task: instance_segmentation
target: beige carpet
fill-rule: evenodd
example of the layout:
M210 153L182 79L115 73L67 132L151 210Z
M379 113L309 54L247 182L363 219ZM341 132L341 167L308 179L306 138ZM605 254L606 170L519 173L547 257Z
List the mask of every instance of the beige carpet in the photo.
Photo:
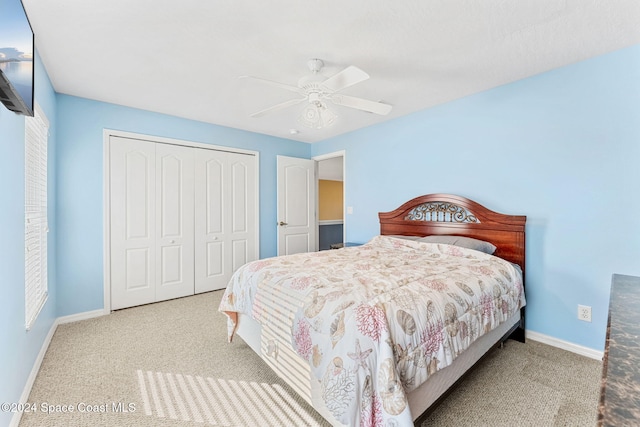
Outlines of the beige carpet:
M29 399L35 411L24 413L20 426L321 426L327 425L318 414L281 381L241 340L227 345L224 316L217 312L221 291L119 311L108 316L59 326L54 336ZM422 426L595 426L601 363L532 341L525 344L508 341L504 349L495 349L425 422Z

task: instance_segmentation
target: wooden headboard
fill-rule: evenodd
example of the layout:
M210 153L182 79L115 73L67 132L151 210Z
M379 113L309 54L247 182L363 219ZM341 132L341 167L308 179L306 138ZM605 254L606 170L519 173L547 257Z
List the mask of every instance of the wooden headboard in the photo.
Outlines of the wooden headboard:
M439 235L453 235L470 237L490 242L497 247L494 255L520 265L524 274L525 262L525 230L526 216L516 215L506 215L495 212L469 199L459 196L447 194L430 194L414 198L392 211L379 213L380 235L411 235L416 236Z

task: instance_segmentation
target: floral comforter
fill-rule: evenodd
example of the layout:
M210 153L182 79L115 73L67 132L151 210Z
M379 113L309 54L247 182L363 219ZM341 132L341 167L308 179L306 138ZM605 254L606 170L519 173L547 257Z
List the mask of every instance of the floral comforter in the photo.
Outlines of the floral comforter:
M405 394L428 379L434 372L447 366L475 340L509 318L525 304L521 273L508 261L476 251L444 244L422 243L378 235L363 246L265 259L249 263L235 272L218 309L228 315L229 339L233 336L238 312L248 314L262 324L276 318L290 325L292 346L310 365L312 373L320 383L324 403L337 420L351 426L413 425ZM287 303L272 304L279 300Z

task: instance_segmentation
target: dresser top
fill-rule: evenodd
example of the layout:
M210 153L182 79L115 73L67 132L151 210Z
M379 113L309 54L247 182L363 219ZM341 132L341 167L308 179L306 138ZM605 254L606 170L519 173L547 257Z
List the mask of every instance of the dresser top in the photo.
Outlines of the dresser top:
M640 277L614 274L612 280L607 331L607 338L603 363L603 373L598 418L598 426L615 426L632 425L640 422Z

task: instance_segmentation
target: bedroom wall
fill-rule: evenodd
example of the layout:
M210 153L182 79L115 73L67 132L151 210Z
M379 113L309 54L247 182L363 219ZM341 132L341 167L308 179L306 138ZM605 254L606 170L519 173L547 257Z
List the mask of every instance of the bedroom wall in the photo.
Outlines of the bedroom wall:
M498 212L527 215L527 329L599 351L603 350L607 318L610 282L612 273L640 275L640 149L640 45L575 64L313 145L312 156L346 149L346 206L353 206L353 215L346 215L347 241L364 242L379 232L377 212L392 210L413 197L434 192L454 193L473 199ZM592 323L577 321L577 304L593 306Z
M343 181L319 179L318 182L318 218L320 221L325 220L343 220Z
M56 260L55 243L56 239L55 216L55 175L56 131L55 124L56 116L55 95L48 77L37 53L34 66L35 78L35 99L51 123L48 151L49 156L48 169L49 190L48 195L48 204L50 229L48 237L48 279L49 297L34 326L30 331L25 331L24 260L24 156L25 118L10 111L0 104L0 196L2 200L0 213L0 402L18 402L43 343L56 317ZM9 425L13 413L0 411L0 425Z
M276 256L276 155L310 158L310 145L293 141L116 105L72 96L58 94L57 100L58 114L58 228L59 232L58 247L58 316L64 316L103 308L103 128L259 151L260 157L260 257Z

